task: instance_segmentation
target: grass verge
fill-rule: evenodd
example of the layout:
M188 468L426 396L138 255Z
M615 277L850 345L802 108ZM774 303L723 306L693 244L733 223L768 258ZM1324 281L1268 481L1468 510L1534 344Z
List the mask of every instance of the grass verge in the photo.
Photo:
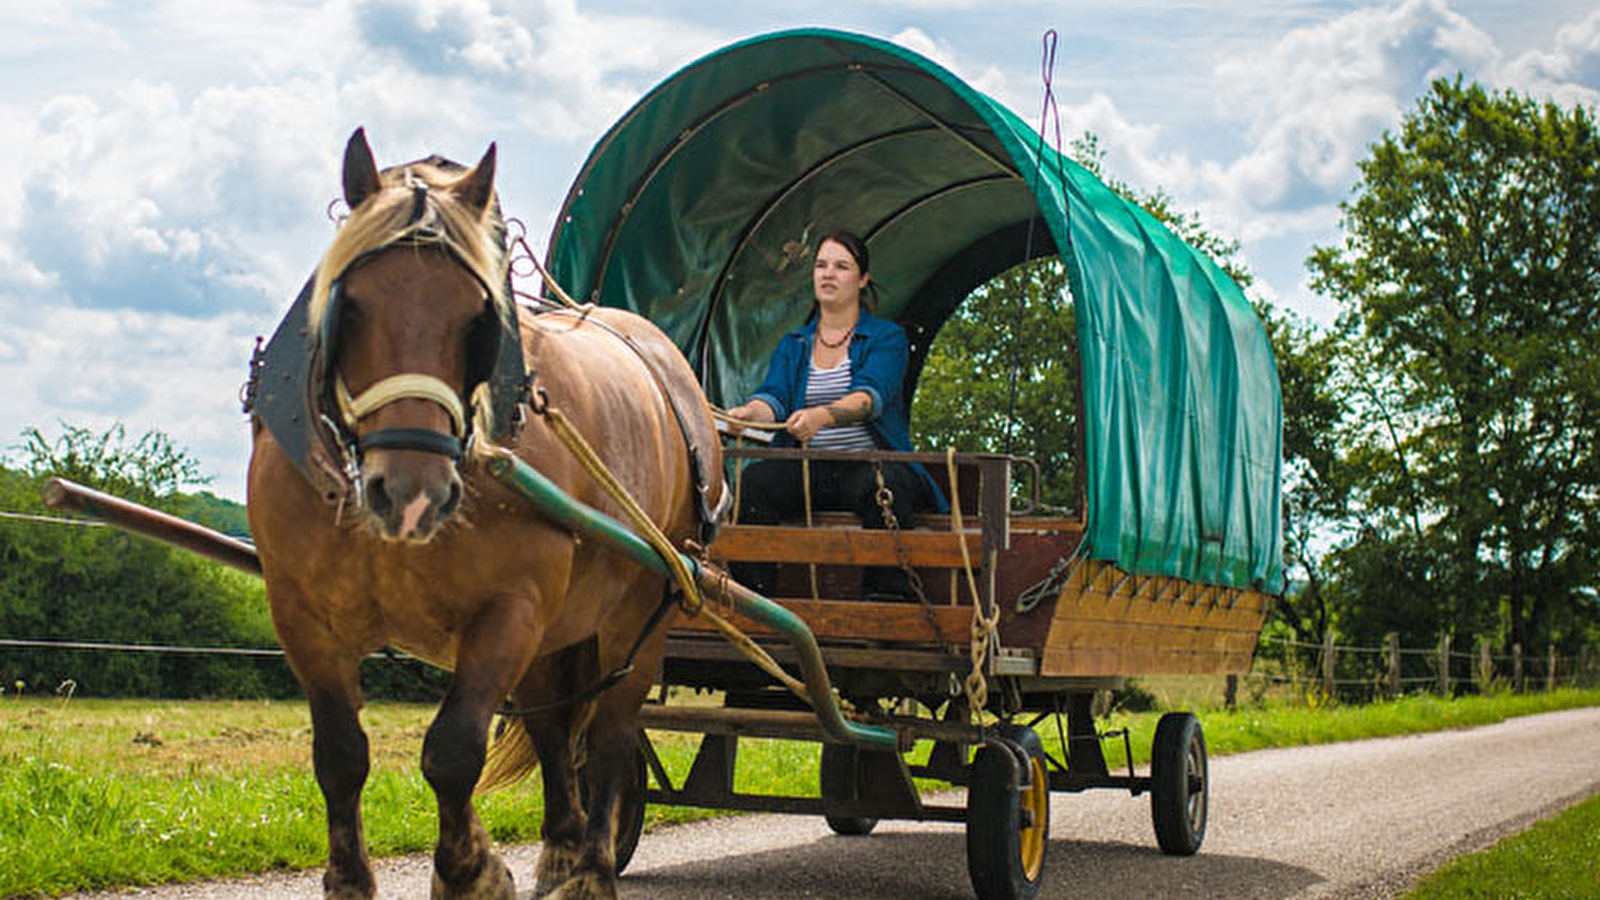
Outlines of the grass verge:
M0 897L54 896L67 892L322 866L327 841L321 799L310 772L310 721L303 703L259 702L46 701L8 699L0 705L0 860ZM1420 696L1376 705L1312 710L1294 706L1204 712L1203 724L1212 755L1464 727L1555 709L1600 705L1600 690L1439 700ZM377 856L429 850L437 830L434 801L415 764L433 707L375 703L362 714L375 757L363 799L368 841ZM748 792L816 796L818 744L752 740L741 742L736 789ZM536 780L480 799L479 810L497 842L535 840L543 817L540 791ZM660 734L653 740L676 784L689 770L697 740L693 735ZM1159 713L1113 714L1104 724L1129 730L1136 763L1145 763ZM710 816L706 811L652 806L646 826ZM1106 742L1107 763L1115 769L1127 765L1121 738ZM1039 725L1047 750L1059 753L1059 739L1051 722Z
M1403 900L1575 900L1600 896L1600 795L1574 806L1557 817L1536 824L1524 832L1506 838L1486 851L1454 859L1421 881Z

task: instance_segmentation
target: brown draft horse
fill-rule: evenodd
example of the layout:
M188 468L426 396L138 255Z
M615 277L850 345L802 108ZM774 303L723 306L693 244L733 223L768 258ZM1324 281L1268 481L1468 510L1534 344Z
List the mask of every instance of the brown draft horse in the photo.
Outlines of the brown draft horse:
M614 846L621 791L637 778L637 713L661 661L665 631L648 628L664 596L663 580L602 545L554 526L488 474L472 448L458 461L452 449L476 424L475 447L487 439L485 387L470 385L474 328L488 313L509 311L503 227L493 201L494 147L469 171L435 158L379 172L360 129L352 136L344 162L344 194L351 211L318 269L309 322L337 315L336 345L320 348L355 404L348 431L365 446L350 457L358 501L336 507L312 486L268 430L256 422L249 476L249 521L259 548L275 629L311 707L315 774L326 801L330 848L324 896L341 900L375 896L358 800L370 765L357 669L364 657L388 645L454 671L453 682L424 738L421 769L437 797L440 829L432 888L433 898L512 900L513 882L474 811L472 797L489 758L497 781L542 767L545 795L544 845L536 870L536 895L568 899L616 897ZM568 415L661 529L678 544L693 535L698 519L683 430L707 453L705 471L722 472L714 426L693 374L673 344L649 322L617 309L588 309L582 313L517 314L523 355L552 404ZM541 419L533 418L510 449L584 503L620 515ZM619 668L645 632L628 677L591 699L585 689ZM515 711L497 755L487 754L491 723L508 702ZM412 378L372 399L368 389L402 373ZM680 397L676 415L663 392Z

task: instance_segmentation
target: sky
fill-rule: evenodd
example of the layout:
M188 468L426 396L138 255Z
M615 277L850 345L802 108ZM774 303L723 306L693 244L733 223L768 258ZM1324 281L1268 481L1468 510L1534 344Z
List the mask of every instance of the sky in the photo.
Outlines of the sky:
M437 153L470 162L492 141L499 143L498 186L505 211L527 223L531 245L542 250L554 215L594 142L645 92L686 64L738 40L791 27L832 27L884 38L931 57L1037 125L1044 94L1041 47L1047 29L1059 33L1052 87L1067 141L1089 129L1099 136L1108 174L1145 191L1163 190L1217 233L1239 238L1259 296L1324 324L1337 310L1309 289L1304 261L1313 248L1340 240L1340 202L1350 197L1370 144L1398 125L1436 76L1465 78L1568 105L1600 103L1600 13L1591 0L1462 0L1225 2L970 0L714 0L270 0L53 0L44 4L7 0L0 41L0 403L0 456L17 462L24 428L59 434L63 424L102 431L120 422L130 439L159 429L197 460L215 494L243 501L250 431L238 399L255 337L270 334L331 238L343 142L364 125L381 165Z

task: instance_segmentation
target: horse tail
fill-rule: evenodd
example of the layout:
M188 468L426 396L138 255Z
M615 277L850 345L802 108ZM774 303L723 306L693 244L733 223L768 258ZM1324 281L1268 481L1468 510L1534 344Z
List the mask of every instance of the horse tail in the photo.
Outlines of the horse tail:
M503 727L497 733L488 748L485 766L476 788L476 793L481 795L514 785L535 771L539 765L539 758L530 737L525 723L520 720L506 720Z

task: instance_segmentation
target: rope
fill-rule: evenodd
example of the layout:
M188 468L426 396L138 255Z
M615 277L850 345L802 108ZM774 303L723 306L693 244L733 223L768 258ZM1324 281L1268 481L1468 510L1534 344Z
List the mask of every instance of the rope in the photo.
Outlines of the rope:
M663 560L682 593L681 606L692 615L704 615L733 646L802 699L809 701L805 685L786 672L758 645L729 621L707 608L697 582L681 554L598 456L590 445L558 408L541 403L534 409L549 421L555 434L574 455L586 471L620 506L641 537L646 540ZM487 452L510 454L503 448L496 447Z
M515 229L516 233L510 237L514 248L520 248L522 255L514 256L507 265L513 274L526 274L516 272L516 263L525 258L531 261L543 281L557 297L564 306L574 309L581 308L579 304L569 295L549 272L526 242L526 228L520 219L511 218L506 220L507 229Z
M730 415L725 411L712 405L710 409L714 419L733 425L742 430L758 430L781 431L786 429L786 424L779 422L759 422L752 420L740 419Z
M801 462L805 523L808 530L814 527L813 519L811 482L809 458L802 457ZM808 566L809 581L813 600L820 601L820 596L817 565L812 561ZM802 447L806 446L803 441Z
M1035 157L1034 190L1038 190L1041 181L1046 126L1054 112L1055 142L1058 169L1064 187L1066 182L1061 163L1061 143L1060 118L1053 93L1053 77L1058 33L1051 28L1044 33L1041 66L1043 101ZM1015 422L1021 361L1020 347L1014 347L1007 392L1007 410L1003 435L1003 450L1008 456L1013 450L1013 426ZM1028 218L1023 264L1032 259L1035 226L1038 216L1032 215ZM1014 335L1021 333L1026 308L1039 298L1029 295L1025 304L1019 304L1014 325ZM1031 295L1034 281L1030 278L1026 289Z
M972 667L963 684L972 714L980 716L987 703L988 694L984 668L988 653L990 635L997 629L1000 617L998 603L990 603L990 609L985 610L983 600L979 593L971 562L962 515L954 447L949 447L946 454L948 476L951 489L951 505L952 525L958 536L966 579L974 600L970 651Z
M172 653L266 657L281 657L285 654L279 649L152 645L98 642L0 638L0 647L92 651Z
M585 470L623 509L625 515L641 535L662 557L683 594L684 608L692 613L699 612L704 603L693 575L673 544L608 468L560 409L540 403L540 410L564 445L573 453Z

